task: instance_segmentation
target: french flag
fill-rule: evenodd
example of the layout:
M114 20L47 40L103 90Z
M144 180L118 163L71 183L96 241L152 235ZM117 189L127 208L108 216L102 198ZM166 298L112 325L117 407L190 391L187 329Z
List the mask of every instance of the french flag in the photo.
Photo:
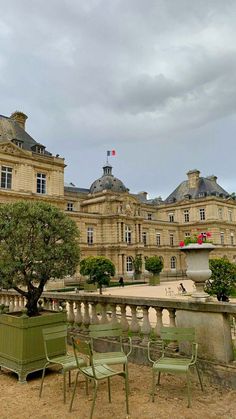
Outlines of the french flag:
M111 150L107 151L107 157L110 156L115 156L116 155L116 151L114 150Z

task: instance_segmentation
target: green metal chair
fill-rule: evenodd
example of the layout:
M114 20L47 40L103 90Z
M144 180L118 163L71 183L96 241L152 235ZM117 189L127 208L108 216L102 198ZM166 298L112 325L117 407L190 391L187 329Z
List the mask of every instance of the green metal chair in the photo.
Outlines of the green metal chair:
M63 382L64 400L64 404L66 401L66 373L69 372L69 387L71 384L71 370L76 369L79 362L82 367L86 365L84 362L83 358L75 360L75 357L73 353L71 354L67 353L67 325L61 325L48 328L42 329L45 355L47 361L44 366L42 376L40 388L39 397L41 397L45 375L46 368L52 365L56 366L60 366L63 374ZM65 351L64 354L59 354L57 349L59 340L61 343L62 339L64 342L64 347ZM49 354L53 353L53 356L49 355Z
M129 350L126 355L123 349L123 342L124 338L122 330L120 324L113 324L112 322L103 324L90 325L89 330L89 335L91 339L92 347L94 352L93 359L95 365L102 364L113 365L117 365L122 364L124 371L128 374L128 357L132 350L132 341L130 337L125 337L125 339L128 339L129 345ZM101 338L107 338L105 337L119 338L119 351L105 352L100 353L94 351L94 340Z
M158 372L158 379L157 384L160 385L160 380L161 372L173 373L180 374L186 374L187 379L188 401L188 408L191 404L190 395L190 382L189 375L191 367L195 367L197 372L202 392L203 390L203 386L199 370L197 364L197 357L198 345L195 341L195 332L194 328L184 328L166 327L162 327L160 332L161 340L160 342L161 346L161 357L156 361L151 358L150 353L151 346L153 342L150 341L148 344L148 358L153 364L152 395L152 400L154 403L155 383L155 376ZM191 353L189 357L185 357L177 356L172 357L168 356L167 351L169 343L176 341L181 344L182 343L187 342Z
M77 373L69 411L71 412L78 380L79 373L83 374L87 380L92 380L94 384L94 389L93 400L90 415L90 419L92 419L94 410L97 393L98 383L99 381L107 379L108 383L108 393L109 401L111 404L111 394L110 379L115 376L120 376L124 378L125 382L126 403L126 407L127 415L129 414L128 395L128 377L127 372L123 370L121 371L114 370L105 364L94 365L94 356L91 344L91 342L77 340L72 337L72 339L75 357L77 364L78 371ZM84 361L90 366L81 366L80 359L78 356L78 353L84 355Z

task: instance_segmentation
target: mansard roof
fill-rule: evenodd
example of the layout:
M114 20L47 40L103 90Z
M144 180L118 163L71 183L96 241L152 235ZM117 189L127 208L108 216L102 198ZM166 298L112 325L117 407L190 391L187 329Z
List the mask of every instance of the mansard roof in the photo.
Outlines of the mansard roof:
M45 149L45 146L38 142L33 139L25 130L22 123L16 120L15 115L19 114L20 116L24 116L25 120L27 119L27 116L20 112L16 112L10 117L0 115L0 142L10 141L15 142L17 141L21 143L21 148L25 150L31 151L35 151L35 147L37 146L41 147ZM49 156L53 154L44 149L44 154Z

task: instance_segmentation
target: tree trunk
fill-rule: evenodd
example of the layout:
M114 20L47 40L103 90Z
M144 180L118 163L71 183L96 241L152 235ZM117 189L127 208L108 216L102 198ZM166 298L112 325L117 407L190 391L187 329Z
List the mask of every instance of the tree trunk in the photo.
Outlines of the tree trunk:
M28 291L27 296L27 304L26 302L27 314L30 318L31 317L39 315L39 313L38 304L37 304L41 294L38 289L33 289L35 290Z

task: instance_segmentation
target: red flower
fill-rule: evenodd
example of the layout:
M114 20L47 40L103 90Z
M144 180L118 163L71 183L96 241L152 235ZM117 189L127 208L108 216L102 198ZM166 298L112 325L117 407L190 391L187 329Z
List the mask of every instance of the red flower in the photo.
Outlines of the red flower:
M185 245L184 241L181 241L179 244L180 247L184 247Z
M197 236L198 239L202 239L203 238L203 234L202 233Z
M211 237L211 233L210 232L206 232L206 235L207 237Z
M198 244L202 244L203 242L202 238L198 238L197 242Z

